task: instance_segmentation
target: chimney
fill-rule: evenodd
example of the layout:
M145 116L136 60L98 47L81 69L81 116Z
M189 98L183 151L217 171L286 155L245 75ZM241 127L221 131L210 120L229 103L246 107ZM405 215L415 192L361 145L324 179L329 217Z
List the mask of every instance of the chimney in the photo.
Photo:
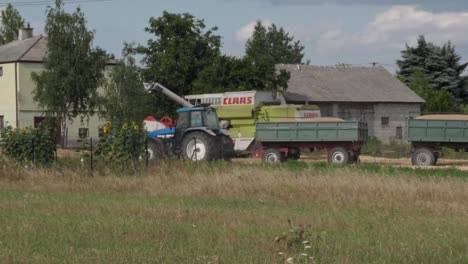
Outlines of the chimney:
M33 36L33 28L31 28L29 23L28 23L26 28L20 29L19 32L18 36L18 40L23 40L34 37Z

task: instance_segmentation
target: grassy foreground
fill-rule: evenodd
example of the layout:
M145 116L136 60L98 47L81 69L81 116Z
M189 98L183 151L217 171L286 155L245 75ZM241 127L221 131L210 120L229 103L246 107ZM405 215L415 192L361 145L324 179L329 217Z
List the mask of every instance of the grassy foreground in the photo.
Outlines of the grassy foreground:
M268 166L233 163L205 164L185 164L173 161L152 166L148 172L131 176L116 176L109 171L89 177L87 173L69 169L0 169L0 263L288 263L287 258L293 258L294 263L468 263L468 179L462 171L446 170L433 173L443 175L431 176L432 172L371 166L338 168L320 164L291 163L281 166Z

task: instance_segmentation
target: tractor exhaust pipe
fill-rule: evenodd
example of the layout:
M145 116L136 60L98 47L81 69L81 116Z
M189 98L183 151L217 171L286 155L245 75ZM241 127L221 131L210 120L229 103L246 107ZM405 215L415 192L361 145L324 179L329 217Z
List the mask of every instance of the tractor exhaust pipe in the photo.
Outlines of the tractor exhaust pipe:
M149 93L161 93L165 95L175 102L183 106L184 107L193 107L193 105L181 97L171 91L162 85L158 83L152 83L149 89L148 90Z

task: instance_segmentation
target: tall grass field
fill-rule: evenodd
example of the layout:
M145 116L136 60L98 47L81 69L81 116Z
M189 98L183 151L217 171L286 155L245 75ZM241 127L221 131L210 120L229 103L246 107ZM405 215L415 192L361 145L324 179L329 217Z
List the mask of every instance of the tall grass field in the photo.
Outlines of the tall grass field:
M5 166L0 169L0 263L468 263L468 174L454 169L432 170L420 170L368 165L337 167L321 163L289 162L283 165L273 166L238 163L185 163L178 161L167 161L153 164L148 168L134 173L124 173L111 169L102 169L91 175L85 170L69 166L54 166L50 168L30 168Z

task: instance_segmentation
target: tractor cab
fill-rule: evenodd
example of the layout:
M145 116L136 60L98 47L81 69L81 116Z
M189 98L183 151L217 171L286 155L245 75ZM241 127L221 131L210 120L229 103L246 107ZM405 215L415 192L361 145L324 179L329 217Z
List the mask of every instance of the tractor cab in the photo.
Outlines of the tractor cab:
M193 107L191 108L182 108L177 111L178 115L176 126L176 130L183 134L189 129L200 128L205 128L211 131L216 134L218 134L220 129L220 123L215 109L210 107Z

